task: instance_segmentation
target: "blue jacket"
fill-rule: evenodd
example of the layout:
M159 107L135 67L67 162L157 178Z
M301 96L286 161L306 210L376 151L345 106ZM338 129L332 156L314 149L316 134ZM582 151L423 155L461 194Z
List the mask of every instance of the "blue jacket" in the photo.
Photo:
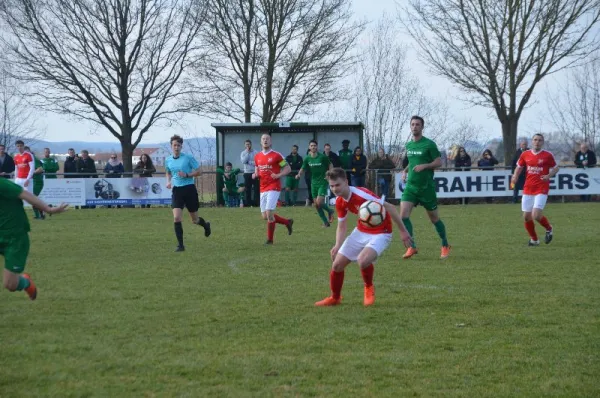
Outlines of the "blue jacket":
M117 164L119 165L113 166L109 163L107 163L104 169L104 173L105 173L107 178L120 178L124 172L124 167L122 163Z

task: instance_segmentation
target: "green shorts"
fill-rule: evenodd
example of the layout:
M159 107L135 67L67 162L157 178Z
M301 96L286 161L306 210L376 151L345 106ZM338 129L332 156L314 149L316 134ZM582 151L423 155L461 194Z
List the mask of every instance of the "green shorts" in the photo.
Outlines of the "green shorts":
M423 206L427 211L431 211L436 210L438 205L437 200L437 196L433 185L422 188L415 188L410 185L406 185L402 194L401 201L410 202L416 205L419 204Z
M29 237L28 233L22 233L17 235L9 237L0 237L0 255L5 256L5 269L14 273L22 273L25 267L29 251L30 245Z
M285 187L286 189L293 190L297 190L299 185L300 180L295 178L295 176L288 176L290 175L286 176Z
M319 196L325 197L327 194L328 186L326 182L320 183L315 183L315 181L312 181L311 185L311 189L312 197L315 198Z

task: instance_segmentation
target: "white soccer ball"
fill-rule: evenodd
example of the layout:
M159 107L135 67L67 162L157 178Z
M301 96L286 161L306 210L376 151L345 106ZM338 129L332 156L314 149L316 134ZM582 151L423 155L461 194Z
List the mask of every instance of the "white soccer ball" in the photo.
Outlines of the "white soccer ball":
M374 201L366 201L360 206L358 214L359 220L362 224L368 227L376 227L380 225L384 222L386 215L386 211L384 207L381 203Z

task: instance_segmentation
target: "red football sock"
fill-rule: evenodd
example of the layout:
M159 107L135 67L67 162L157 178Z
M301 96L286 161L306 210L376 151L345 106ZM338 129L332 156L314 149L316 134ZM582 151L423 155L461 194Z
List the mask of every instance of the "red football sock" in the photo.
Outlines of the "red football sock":
M538 239L535 229L535 225L533 220L529 220L524 223L525 224L525 228L533 241L537 241Z
M336 272L332 270L331 269L330 276L330 286L332 293L332 297L338 300L341 296L341 292L344 280L344 271L340 272Z
M541 216L543 217L538 221L546 230L546 231L550 231L552 228L552 227L548 220L545 216Z
M274 215L275 221L275 222L280 224L287 225L288 225L289 221L289 220L280 216L276 214Z
M369 266L365 268L361 268L361 273L366 287L369 287L373 285L373 278L374 268L373 264L370 264Z
M275 222L268 222L267 225L267 236L269 241L273 241L276 224Z

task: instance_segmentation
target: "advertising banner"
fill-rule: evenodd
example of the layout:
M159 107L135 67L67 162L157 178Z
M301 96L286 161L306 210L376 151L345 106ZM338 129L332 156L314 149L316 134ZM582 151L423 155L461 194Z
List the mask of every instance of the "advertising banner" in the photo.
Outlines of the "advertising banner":
M85 200L86 184L85 179L75 178L71 179L44 179L44 187L39 196L45 202L52 205L58 205L62 203L66 203L72 206L81 206L85 205Z
M472 170L470 171L436 171L434 176L438 198L490 197L507 196L512 196L513 192L510 188L511 170L494 170L486 171ZM600 168L583 169L573 168L560 169L556 176L551 180L549 196L600 194ZM401 197L403 189L401 177L401 172L396 172L395 177L395 193L397 198Z

